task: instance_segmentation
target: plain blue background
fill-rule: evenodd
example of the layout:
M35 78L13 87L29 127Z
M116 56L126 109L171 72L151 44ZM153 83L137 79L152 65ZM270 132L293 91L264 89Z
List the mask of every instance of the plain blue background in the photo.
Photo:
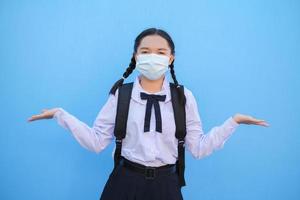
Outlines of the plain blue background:
M178 80L192 91L197 100L204 130L207 134L211 128L221 124L229 117L237 112L252 115L266 120L272 125L268 128L260 126L241 125L226 143L223 149L199 160L194 159L187 151L186 166L187 186L182 189L185 200L201 199L205 200L300 199L300 134L299 130L300 106L299 84L300 66L300 5L299 1L286 0L278 1L274 0L230 1L221 0L193 1L115 1L111 0L93 1L36 1L32 0L22 1L0 0L0 70L1 86L0 185L0 199L42 199L46 200L85 199L98 199L113 165L111 154L114 146L114 142L100 154L93 153L81 147L68 131L59 126L54 120L43 120L30 123L26 121L31 115L40 113L42 108L62 107L82 121L91 126L96 116L107 99L109 89L116 80L120 78L130 61L135 37L145 28L154 27L165 29L173 37L176 47L176 56L175 67ZM127 81L131 81L138 73L134 72Z

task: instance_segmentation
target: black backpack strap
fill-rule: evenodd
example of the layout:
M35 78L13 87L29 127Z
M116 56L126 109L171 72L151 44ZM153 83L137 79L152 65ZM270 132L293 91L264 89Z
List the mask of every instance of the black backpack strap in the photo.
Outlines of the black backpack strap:
M184 93L184 88L182 84L181 86L177 88L175 84L170 82L170 87L172 103L174 114L176 129L175 135L178 140L178 159L176 165L177 163L177 171L179 178L179 182L181 187L186 185L185 178L184 179L185 163L185 146L186 126L186 120L185 105L181 104L180 103L180 98L178 93L178 89L182 91L183 95Z
M116 138L116 147L114 155L114 167L118 166L121 156L122 141L125 137L126 135L126 131L128 115L132 90L133 86L133 82L129 83L126 83L119 87L118 97L117 108L115 123L114 134Z

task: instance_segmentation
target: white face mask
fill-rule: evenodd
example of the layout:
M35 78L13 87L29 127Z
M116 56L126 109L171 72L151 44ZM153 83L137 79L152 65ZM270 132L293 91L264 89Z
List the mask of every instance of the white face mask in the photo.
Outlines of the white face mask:
M164 55L160 55L153 53L149 54L140 54L137 56L136 65L136 69L147 78L151 80L156 80L160 78L168 69L169 63L169 57Z

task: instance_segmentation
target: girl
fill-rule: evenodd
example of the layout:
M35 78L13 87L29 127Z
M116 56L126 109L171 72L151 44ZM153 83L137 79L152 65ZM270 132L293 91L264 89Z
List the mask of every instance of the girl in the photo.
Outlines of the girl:
M114 168L107 181L100 198L102 200L151 200L160 200L164 199L175 200L182 200L181 186L185 185L178 176L176 164L179 158L178 149L178 140L175 136L176 126L174 118L173 100L170 87L170 83L165 74L169 68L180 102L184 104L185 115L186 135L183 143L196 159L200 159L211 154L215 150L222 148L225 142L240 124L248 124L268 126L267 122L242 114L231 116L220 126L215 127L207 134L203 133L201 122L196 101L191 91L179 84L176 78L174 69L175 51L175 46L169 34L161 29L149 28L140 33L135 40L133 54L129 66L124 73L122 78L115 83L112 87L107 101L100 111L92 127L90 127L60 107L51 109L44 109L41 114L33 115L28 121L53 118L57 120L58 124L71 132L80 145L94 152L99 153L110 144L114 137L119 92L124 80L136 69L140 72L133 83L127 121L126 136L122 141L120 148L121 160Z

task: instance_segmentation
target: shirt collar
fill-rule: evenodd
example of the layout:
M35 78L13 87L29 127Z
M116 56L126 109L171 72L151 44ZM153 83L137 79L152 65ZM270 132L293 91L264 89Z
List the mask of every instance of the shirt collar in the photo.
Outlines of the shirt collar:
M148 102L146 101L141 99L140 94L140 92L143 92L149 94L166 95L166 98L164 102L162 103L165 103L171 100L170 88L169 81L166 75L165 74L164 78L161 91L153 93L148 92L143 89L140 83L141 75L138 75L135 79L133 86L132 93L132 99L133 99L138 102L142 104L146 104Z

